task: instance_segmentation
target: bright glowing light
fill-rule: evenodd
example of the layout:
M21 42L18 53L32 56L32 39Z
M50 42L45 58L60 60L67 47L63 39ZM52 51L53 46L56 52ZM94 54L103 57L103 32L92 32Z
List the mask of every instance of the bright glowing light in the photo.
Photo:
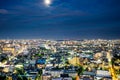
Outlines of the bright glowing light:
M44 0L44 4L47 6L50 6L51 2L51 0Z

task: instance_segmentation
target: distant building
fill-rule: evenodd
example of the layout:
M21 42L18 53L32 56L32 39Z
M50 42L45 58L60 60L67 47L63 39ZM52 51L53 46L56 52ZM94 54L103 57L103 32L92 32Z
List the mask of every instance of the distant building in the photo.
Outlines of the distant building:
M39 58L36 62L36 67L39 68L44 68L45 67L46 59L44 58L40 59Z
M51 80L52 77L51 74L45 73L47 74L43 74L42 76L42 80Z
M96 77L95 78L99 80L100 79L104 78L108 78L110 80L111 79L112 80L111 77L110 73L108 72L110 71L101 70L97 70L96 73Z
M52 78L52 80L72 80L72 78L70 77L66 77L64 78L61 77L57 78Z
M16 53L15 48L8 47L4 47L3 49L2 47L2 52L5 53L12 53L14 56Z
M64 70L64 74L67 74L71 77L76 77L77 73L75 70Z

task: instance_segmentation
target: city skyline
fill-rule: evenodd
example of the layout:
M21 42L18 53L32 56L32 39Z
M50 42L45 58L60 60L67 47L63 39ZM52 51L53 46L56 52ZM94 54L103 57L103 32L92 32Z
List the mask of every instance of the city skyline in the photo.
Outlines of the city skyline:
M0 39L4 39L8 38L13 39L31 39L35 38L52 39L99 39L97 38L106 39L120 39L120 35L119 37L120 31L120 1L118 0L108 0L110 1L102 0L91 0L93 1L87 0L27 0L29 1L23 0L1 0L0 3Z

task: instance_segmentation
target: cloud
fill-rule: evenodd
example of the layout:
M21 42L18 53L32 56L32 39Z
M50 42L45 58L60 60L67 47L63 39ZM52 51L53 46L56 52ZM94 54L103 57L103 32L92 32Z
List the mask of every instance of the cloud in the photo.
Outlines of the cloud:
M8 10L4 9L0 9L0 14L7 14L8 12Z

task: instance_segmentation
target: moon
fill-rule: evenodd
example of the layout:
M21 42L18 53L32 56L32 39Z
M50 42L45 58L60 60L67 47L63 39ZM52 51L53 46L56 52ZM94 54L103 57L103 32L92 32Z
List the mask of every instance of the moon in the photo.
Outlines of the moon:
M52 2L51 0L44 0L44 4L49 7Z

